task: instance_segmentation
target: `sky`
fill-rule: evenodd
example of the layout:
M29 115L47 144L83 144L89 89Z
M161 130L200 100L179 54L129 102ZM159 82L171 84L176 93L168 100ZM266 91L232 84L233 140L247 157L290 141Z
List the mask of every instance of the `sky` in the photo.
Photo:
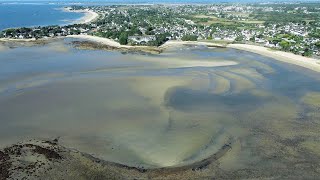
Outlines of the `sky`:
M50 2L62 4L67 3L80 3L91 4L91 3L96 5L99 4L123 4L121 3L128 4L152 4L171 3L175 3L179 4L179 3L183 4L194 3L209 3L207 4L214 3L253 3L258 2L256 3L277 2L319 2L320 4L320 0L0 0L0 4L3 3L7 2L12 3L10 2L25 3L43 3Z
M309 1L316 2L320 2L320 0L0 0L0 4L2 2L10 1L19 2L36 2L34 1L41 2L160 2L158 3L165 2L178 2L182 3L193 2L204 2L208 3L223 2L272 2L304 2Z

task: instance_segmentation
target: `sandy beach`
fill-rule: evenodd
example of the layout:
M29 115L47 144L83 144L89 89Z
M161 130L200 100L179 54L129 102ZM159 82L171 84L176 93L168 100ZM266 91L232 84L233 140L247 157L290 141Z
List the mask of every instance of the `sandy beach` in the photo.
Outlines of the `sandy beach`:
M268 48L253 45L241 44L230 44L226 47L242 50L251 52L259 54L265 56L270 57L283 62L293 64L299 66L318 72L320 72L320 60L315 59L293 54L293 53L284 52L282 51L272 50Z
M81 18L72 22L72 24L86 24L91 22L97 19L100 16L95 12L91 11L87 9L83 10L71 10L71 8L63 8L63 11L67 12L84 13L85 15Z
M259 54L265 56L273 58L280 61L292 64L299 66L318 72L320 72L320 60L315 59L311 58L305 57L291 53L280 51L272 50L268 48L259 46L243 44L230 44L226 46L221 44L206 42L184 41L180 41L171 40L157 48L162 51L168 48L177 46L186 45L204 45L210 47L219 47L223 48L225 47L237 49L251 52ZM137 46L121 45L117 42L113 40L105 38L87 35L71 35L66 37L78 38L96 42L117 48L124 48L128 49L133 48L140 49L149 48L151 47L145 46Z
M150 48L150 46L139 46L121 45L119 43L111 39L94 36L88 35L71 35L67 36L67 37L83 39L92 41L115 47L120 48L135 48L139 47L144 48ZM169 41L158 47L158 48L163 50L168 48L182 45L201 45L215 47L222 47L220 48L226 47L225 45L214 43L207 42L191 41L183 41L173 40L169 40Z
M210 47L218 47L223 48L227 47L259 54L265 56L270 57L276 60L292 64L312 70L320 73L320 60L312 58L305 57L291 53L282 51L272 50L268 48L259 46L243 44L231 44L227 45L208 42L190 41L184 41L170 40L165 43L159 47L141 46L137 46L123 45L111 39L100 37L88 35L68 35L67 38L74 38L81 39L102 44L117 49L131 50L136 51L155 52L159 53L171 47L175 47L185 45L202 45ZM16 39L0 38L0 41L7 41L28 42L39 41L34 39ZM98 17L98 14L95 13L90 15L91 18L87 18L85 22L89 22ZM47 40L51 38L46 39L41 40Z
M9 41L16 42L32 42L37 40L35 38L27 39L20 39L6 38L0 38L0 42L11 42Z
M76 38L85 40L92 41L106 45L118 48L124 47L128 47L129 48L134 46L119 45L121 44L111 39L94 36L88 35L69 35L66 37L71 38Z
M201 45L211 47L220 47L222 48L227 47L223 44L219 44L211 42L207 42L193 41L188 41L174 40L170 40L168 41L162 45L161 44L160 48L165 49L171 47L179 46L184 45Z
M112 49L134 51L139 51L153 53L157 54L161 53L163 49L161 48L149 46L138 46L122 45L118 42L115 41L111 39L94 36L88 35L68 35L67 38L74 38L81 39L92 42L101 44L111 48Z
M180 46L185 45L202 45L210 47L217 47L224 48L227 46L223 44L212 43L208 42L188 41L169 40L169 41L158 47L146 46L138 46L122 45L119 43L111 39L100 37L88 35L70 35L66 37L72 38L76 38L85 40L99 43L108 46L119 49L138 50L144 51L147 52L152 52L154 51L161 52L167 49L167 48Z

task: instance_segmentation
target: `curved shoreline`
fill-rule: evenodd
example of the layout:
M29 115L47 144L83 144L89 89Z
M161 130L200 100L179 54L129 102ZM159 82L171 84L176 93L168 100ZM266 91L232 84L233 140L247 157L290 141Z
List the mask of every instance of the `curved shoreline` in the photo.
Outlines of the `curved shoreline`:
M259 46L243 44L229 44L227 45L208 42L192 41L182 41L170 40L158 47L140 46L135 46L121 45L117 42L113 40L105 38L87 35L72 35L67 37L83 39L103 44L109 46L117 48L132 49L138 49L142 50L151 48L156 50L157 48L161 52L171 47L175 47L183 45L202 45L210 47L227 48L231 48L250 52L273 58L274 59L283 62L296 65L302 67L318 72L320 72L320 60L315 59L302 56L291 53L276 50L272 50L268 48Z
M200 172L205 169L209 170L213 168L211 165L215 163L232 149L232 140L231 139L216 152L210 156L202 160L185 165L169 167L149 168L130 166L123 164L99 159L87 153L84 153L77 150L65 147L59 144L58 139L48 140L45 139L41 140L33 139L17 143L6 147L0 150L0 167L1 165L0 179L14 178L14 179L28 175L29 178L33 177L38 178L42 176L47 176L47 172L51 170L51 174L57 175L56 171L61 172L60 176L64 179L69 175L68 171L72 170L79 174L82 171L78 169L80 163L85 168L89 168L93 166L99 169L100 173L104 172L107 178L114 178L120 175L132 179L136 177L142 178L143 177L153 178L171 176L175 176L184 177L186 172L192 172L196 171ZM22 161L24 159L31 159L34 161ZM118 174L111 174L115 169ZM200 176L204 176L200 174L195 174L193 176ZM64 172L59 171L63 167ZM84 160L86 163L82 164Z
M84 16L76 20L71 22L70 24L87 24L94 21L98 19L99 15L99 14L95 12L88 9L82 10L71 10L71 8L69 7L65 7L61 9L63 10L61 11L67 12L80 13L84 13Z
M176 47L184 45L201 45L209 47L226 48L231 48L246 51L275 59L276 60L287 63L306 68L316 72L320 72L320 60L316 59L293 54L294 53L285 52L277 50L273 50L268 48L254 45L242 44L229 44L227 45L208 42L192 41L184 41L170 40L158 47L146 46L139 46L121 45L117 42L111 39L100 37L88 35L67 35L69 36L52 38L42 39L37 40L35 39L16 39L0 38L0 42L11 42L9 41L16 42L41 42L55 39L66 38L71 38L80 39L100 44L104 45L110 49L130 51L138 51L157 54L161 53L167 49L171 47Z
M246 51L273 58L274 59L283 62L296 65L302 67L318 72L320 72L320 60L315 59L293 54L293 53L286 52L275 50L270 49L265 47L258 46L245 44L230 44L226 47L231 48Z
M71 38L80 39L92 42L101 44L109 47L112 49L124 50L133 51L140 51L150 53L160 54L161 53L167 49L171 47L175 47L185 45L201 45L211 47L225 48L226 46L222 44L213 43L207 42L203 42L185 41L171 40L158 47L152 46L138 46L122 45L118 42L115 41L111 39L96 36L88 35L69 35L65 37L67 38Z

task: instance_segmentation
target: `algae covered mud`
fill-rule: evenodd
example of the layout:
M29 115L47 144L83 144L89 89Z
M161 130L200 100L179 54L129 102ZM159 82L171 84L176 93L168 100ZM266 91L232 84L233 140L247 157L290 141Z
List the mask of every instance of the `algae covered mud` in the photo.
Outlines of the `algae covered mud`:
M209 48L202 46L186 46L169 49L158 55L96 50L82 50L74 48L70 39L54 41L44 45L33 45L8 42L0 45L0 142L2 149L0 154L1 171L7 177L21 177L27 174L35 178L85 178L148 179L206 178L231 179L262 178L284 179L297 178L316 178L320 173L320 112L320 77L317 73L255 54L232 49ZM55 139L54 141L34 140L29 139ZM39 161L43 165L35 166ZM27 168L36 170L29 172ZM34 166L25 166L29 163Z

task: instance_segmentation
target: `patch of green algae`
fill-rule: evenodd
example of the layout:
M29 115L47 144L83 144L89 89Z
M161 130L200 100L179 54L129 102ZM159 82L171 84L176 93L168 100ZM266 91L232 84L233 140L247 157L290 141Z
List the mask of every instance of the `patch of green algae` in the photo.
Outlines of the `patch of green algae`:
M311 92L307 93L303 96L301 101L305 104L312 107L320 107L320 92Z

